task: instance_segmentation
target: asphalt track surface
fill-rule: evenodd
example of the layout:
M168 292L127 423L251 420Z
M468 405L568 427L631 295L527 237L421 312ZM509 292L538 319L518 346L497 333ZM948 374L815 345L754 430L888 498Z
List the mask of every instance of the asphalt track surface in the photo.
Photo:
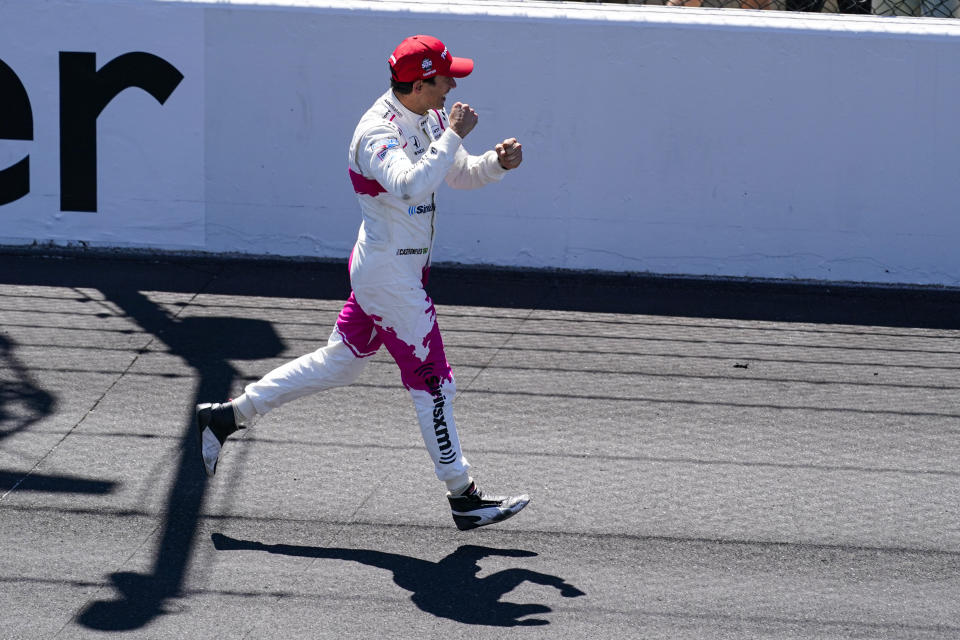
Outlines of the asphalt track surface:
M275 411L229 443L215 479L203 476L191 424L196 401L225 399L274 366L323 345L348 289L343 265L97 257L0 255L0 638L703 638L960 638L960 395L960 293L953 291L446 269L435 269L431 288L460 390L456 406L463 444L480 484L494 491L529 491L531 506L507 523L471 532L456 531L415 425L413 408L386 353L375 356L356 385L303 399Z

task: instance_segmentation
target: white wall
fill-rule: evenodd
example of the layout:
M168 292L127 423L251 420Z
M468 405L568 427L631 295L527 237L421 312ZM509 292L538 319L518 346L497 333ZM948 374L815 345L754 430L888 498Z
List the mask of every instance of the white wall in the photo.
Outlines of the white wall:
M0 140L0 170L30 154L31 192L0 207L0 244L46 243L345 258L354 240L360 215L346 173L346 148L358 116L387 85L386 58L400 39L417 32L439 35L456 55L474 57L478 66L451 96L477 107L482 120L465 142L477 153L514 134L524 143L525 164L501 184L474 192L442 191L436 261L670 273L960 285L960 222L953 196L960 136L953 113L960 102L960 24L950 20L827 16L765 12L534 2L349 2L290 0L285 4L130 0L44 1L0 4L0 59L13 69L29 94L34 120L34 140ZM58 54L62 51L96 52L98 68L127 51L145 51L167 60L185 76L163 106L140 89L129 88L108 104L98 119L98 211L60 211Z

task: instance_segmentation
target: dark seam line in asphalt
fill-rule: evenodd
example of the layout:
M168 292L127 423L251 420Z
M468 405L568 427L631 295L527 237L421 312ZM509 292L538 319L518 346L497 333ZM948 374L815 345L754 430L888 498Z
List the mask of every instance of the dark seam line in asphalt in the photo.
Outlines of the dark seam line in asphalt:
M747 362L759 362L792 365L835 365L847 367L855 366L900 369L937 370L951 371L960 370L960 366L927 365L914 363L908 364L892 364L887 362L828 360L814 360L771 358L743 354L721 355L647 352L632 352L570 349L541 347L527 347L512 345L510 351L542 353L561 355L614 356L620 358L665 358L715 360L726 362L742 361ZM460 349L488 349L489 345L464 344L451 342L444 345L449 351ZM291 338L286 341L289 346L301 342L313 343L309 338ZM372 362L379 362L375 358Z
M904 364L870 361L816 360L772 358L743 354L722 355L647 352L634 352L568 349L549 347L527 347L512 345L511 351L522 352L545 353L561 355L615 356L619 358L664 358L717 360L726 362L735 361L760 362L793 365L829 365L903 369L957 371L960 366L930 365L916 363ZM128 352L148 353L146 348L120 347L112 347L100 345L92 345L84 346L73 344L58 345L50 342L32 343L18 340L18 347L55 347L65 350L89 351ZM466 349L490 349L489 345L460 344L449 342L446 346L447 350ZM295 345L303 342L313 345L319 342L311 338L288 338L284 340L290 350ZM170 354L169 349L156 349L148 352L155 354ZM933 355L952 355L939 352L923 352ZM802 345L789 348L804 349Z
M955 419L960 418L960 414L929 412L913 412L878 409L867 409L802 405L795 406L723 402L715 402L678 399L642 397L622 397L575 394L552 394L533 392L492 390L488 389L471 389L469 393L473 394L494 395L522 396L546 399L579 400L611 402L663 404L737 408L742 409L766 409L780 411L804 411L834 413L847 413L865 415L889 415L905 417L927 417ZM397 385L380 385L369 383L354 382L351 386L375 389L398 389ZM243 377L244 380L251 380L256 378Z
M626 371L591 369L577 369L554 367L544 367L513 365L479 365L469 362L459 361L458 367L478 367L482 366L486 369L498 370L582 374L613 376L631 376L657 378L674 378L694 380L713 380L739 382L743 381L767 383L780 383L836 386L869 387L933 390L960 390L960 386L938 386L915 384L900 384L880 382L861 381L810 380L791 378L768 378L755 376L727 375L696 375L642 371ZM377 365L393 364L382 361L374 361ZM734 362L738 359L731 358L728 362ZM747 362L751 359L740 359L740 361Z
M891 383L824 381L816 381L800 379L762 378L743 377L737 374L726 376L692 376L684 374L665 374L640 371L614 371L563 369L547 367L534 367L524 368L517 366L506 366L496 365L492 369L524 369L566 373L591 373L621 375L627 376L632 375L665 377L706 378L737 380L755 380L775 382L795 382L817 384L849 384L859 386L890 386L907 388L936 389L952 390L959 388L950 386L934 387L922 385L898 385ZM672 355L664 357L678 358L709 359L722 361L732 368L731 363L743 363L762 362L779 364L824 365L832 365L843 366L842 362L793 361L761 360L753 357L747 358L714 357ZM848 363L847 367L890 369L951 370L960 368L916 365L895 365L876 363ZM391 360L372 358L371 365L380 366L396 366ZM460 360L458 366L462 368L479 366ZM259 378L252 376L245 376L243 380L254 381ZM282 362L285 358L278 358ZM511 350L517 350L514 346Z
M83 588L94 587L101 587L105 586L109 583L105 581L87 581L64 579L43 578L20 576L10 577L0 576L0 582L7 583L20 583L47 584L66 585Z
M512 456L520 455L553 459L596 460L615 462L641 462L714 466L724 466L812 470L830 472L861 472L865 473L955 477L960 476L960 471L936 469L910 469L891 467L872 467L849 465L835 465L804 463L785 463L727 460L712 460L695 458L644 456L626 456L597 453L571 453L541 452L525 450L519 455L516 451L473 447L472 451L478 454ZM389 445L377 443L349 443L330 441L313 441L290 438L275 438L252 436L249 428L244 435L236 441L241 445L257 444L288 446L294 445L305 448L329 448L395 451L421 451L422 445ZM74 437L101 438L120 438L162 440L181 440L176 436L114 432L101 432L92 434L78 433Z
M711 345L765 347L783 349L797 348L848 351L863 351L883 353L914 353L944 355L960 355L960 351L947 351L940 349L893 349L868 346L834 345L823 345L800 343L757 342L753 341L681 338L673 337L627 336L607 336L592 334L573 334L522 332L514 332L514 336L537 337L548 339L563 338L574 338L582 340L603 340L676 343L700 345ZM468 329L461 329L448 331L452 334L490 333L495 334L500 332Z
M481 313L460 311L464 306L481 310L495 308L483 305L450 304L434 300L447 318L476 318L498 320L524 319L524 313L574 314L578 317L531 317L530 322L590 324L621 326L679 327L826 334L881 335L897 337L921 337L948 338L952 336L927 336L917 333L907 333L903 331L956 331L952 329L935 329L919 326L891 326L880 324L852 323L841 320L831 321L759 318L727 318L720 315L715 323L702 322L703 317L674 312L668 314L661 311L633 311L629 312L550 309L538 307L520 307L498 308L502 313ZM272 308L302 311L338 311L343 300L332 298L307 298L292 296L283 299L291 301L288 306L275 306ZM65 298L64 296L0 292L0 299L45 300L82 303L97 301L84 294L76 298ZM261 305L225 301L214 304L190 303L197 308L230 308L263 310ZM225 298L263 297L244 294L216 293ZM803 327L785 326L770 326L750 327L748 323L762 323L766 325L815 325ZM191 295L184 291L167 292L162 289L147 290L186 296ZM32 309L10 309L16 311L36 313L58 313ZM639 320L635 317L654 318L669 318L674 321ZM55 286L38 284L34 285L7 285L37 288ZM163 303L172 306L187 304L179 300ZM875 331L858 331L852 327L868 327ZM621 317L606 319L591 316L612 315ZM304 307L304 301L315 303L315 307ZM872 314L867 312L861 314L868 322ZM510 315L512 311L522 315ZM819 328L826 324L831 328Z
M802 349L871 352L890 354L929 354L947 356L960 355L960 351L937 349L904 348L900 349L883 348L875 346L830 345L796 343L760 342L745 340L697 339L691 338L639 336L608 336L592 334L570 334L509 331L492 331L488 330L445 328L443 332L450 335L466 335L475 334L514 337L529 337L549 339L562 338L574 338L586 341L601 340L688 344L695 345L714 345L784 349ZM33 329L61 330L98 333L116 333L124 335L137 335L147 333L137 329L114 329L48 326L8 324L4 326ZM303 326L317 326L312 323ZM312 338L301 338L308 341Z
M269 309L253 304L246 305L232 304L228 302L207 303L187 302L183 300L169 301L158 303L160 307L179 307L190 306L197 309L224 309L255 310L261 313L268 311L292 311L308 313L314 312L325 313L338 313L339 309L343 305L343 301L330 300L328 304L309 307L299 303L303 298L288 298L292 303L285 306L271 305ZM63 311L51 309L0 308L0 312L15 312L44 315L78 315L95 317L94 313L79 311ZM57 296L19 296L7 294L0 292L0 298L21 298L25 300L39 299L59 302L63 304L85 304L92 301L99 301L88 298L68 298ZM120 311L110 315L110 317L123 318L130 317ZM184 297L191 295L184 291L176 294ZM146 289L145 293L152 293L157 290ZM221 295L219 294L205 294L209 295ZM5 286L0 282L0 287ZM274 303L274 298L269 300Z
M956 339L956 336L942 336L905 332L892 332L885 325L855 324L841 321L829 322L819 322L807 320L752 318L723 319L726 324L710 324L699 322L683 322L697 317L681 314L666 315L658 312L615 312L571 311L537 308L513 307L511 311L532 314L540 312L561 313L573 313L583 317L572 318L562 317L529 317L530 322L589 324L620 326L674 327L731 330L765 331L829 335L852 335L946 339ZM445 317L499 320L521 320L526 318L522 315L471 313L456 310L468 305L445 304L441 301L435 301ZM317 306L312 308L292 303L288 306L273 306L278 310L303 311L338 312L343 301L332 299L316 299ZM264 311L260 305L219 302L217 304L191 303L195 308L231 308ZM748 323L762 323L766 325L794 324L833 325L830 329L770 326L752 327ZM58 296L25 295L0 293L0 297L29 299L34 298L54 300L65 300ZM679 320L675 322L627 319L632 316L667 317ZM921 331L956 331L953 329L933 329L907 326L902 329ZM843 327L863 326L882 330L874 331L843 330ZM592 317L599 314L623 315L623 319L603 319ZM90 298L69 298L68 302L86 302ZM251 297L243 294L217 294L226 297ZM12 311L26 311L40 313L57 313L42 311L12 309ZM176 301L164 304L179 305L184 303ZM302 298L290 297L286 300L305 300ZM490 309L481 304L477 309ZM865 319L869 320L869 314L864 314Z
M17 347L29 347L54 348L64 351L90 351L120 353L128 353L132 352L138 355L149 353L164 354L169 355L173 353L168 349L156 349L151 351L147 346L139 347L122 346L116 347L112 346L92 344L90 345L78 345L73 343L65 344L58 344L54 342L46 342L34 343L17 340ZM153 343L156 338L152 336L148 345ZM147 334L135 334L146 336Z
M915 364L895 364L875 362L857 362L771 359L767 358L678 354L650 354L553 350L549 349L534 349L511 346L511 351L542 352L554 354L565 353L600 355L612 355L623 358L657 358L714 360L726 363L761 363L791 365L819 365L886 369L914 369L924 371L957 371L960 366L955 367ZM687 376L683 374L666 374L637 371L611 371L587 369L569 369L545 367L528 367L496 365L490 368L534 370L581 373L691 377L711 377L707 376ZM79 347L75 345L61 347L67 349L125 352L135 351L141 354L172 355L169 350L158 350L148 351L142 348ZM51 370L71 372L113 374L114 370L64 369L38 368L30 370ZM899 386L908 388L957 389L951 386L933 387L917 385L894 385L890 383L865 383L865 386ZM820 383L822 382L798 379L756 378L776 382L799 382ZM371 364L381 366L395 366L392 360L371 358ZM450 350L473 348L489 349L489 346L453 345L446 347ZM163 375L169 377L181 377L188 374L165 373L157 374L132 372L132 375ZM466 361L459 361L455 365L461 368L480 366ZM274 360L285 363L291 356L264 359L265 363ZM33 346L50 347L50 344L38 345L18 342L18 346ZM728 379L752 379L733 374ZM253 381L259 378L245 375L244 380ZM297 341L286 340L288 346ZM720 379L725 376L713 376ZM7 367L0 367L1 372ZM822 381L828 384L832 381Z
M796 364L852 366L954 371L960 369L960 366L947 366L916 364L894 364L882 362L866 361L861 362L837 360L814 360L771 358L741 355L738 357L734 355L685 354L677 353L634 352L574 350L523 347L513 346L512 350L550 353L555 354L590 355L609 355L624 358L666 358L719 360L728 362L738 360L750 362L760 362L791 365ZM451 348L474 348L474 345L455 345Z
M652 542L656 543L713 545L743 547L783 548L796 550L837 551L854 553L875 552L894 554L912 554L926 556L944 556L960 559L960 551L923 548L871 546L738 539L643 535L619 533L571 532L522 529L513 529L502 526L498 531L519 536L549 536L563 538L585 538L597 540L628 540L636 542ZM413 524L398 524L369 521L353 521L350 525L381 529L404 529L408 528L433 531L449 531L449 526ZM339 521L291 519L291 522L318 523L334 526ZM250 521L275 521L279 519L267 516L258 517L244 516L236 519ZM227 515L211 515L204 518L219 520L229 520L234 517Z
M649 322L625 320L620 321L591 319L588 312L583 312L583 318L567 319L528 317L538 310L530 309L527 316L518 315L514 316L473 314L444 312L442 316L450 320L457 319L484 320L509 322L554 323L574 324L578 326L597 324L619 327L649 327L676 330L699 330L725 332L784 333L803 335L870 338L889 338L927 340L960 340L955 329L934 329L924 330L932 333L910 333L882 331L802 329L776 326L763 327L749 326L749 320L745 320L743 325L718 325L677 322ZM98 313L59 310L9 309L0 309L0 313L20 313L32 315L73 316L102 320L129 320L128 316L122 312ZM162 304L158 306L181 307L188 305L192 308L231 309L245 309L256 310L262 315L265 310L261 307L224 304L207 304L175 302ZM283 311L307 314L325 314L335 317L339 308L307 308L295 305L289 307L272 307L270 311ZM319 325L317 321L266 320L277 326L292 327L311 327ZM9 324L8 326L31 328L61 328L53 325L19 324ZM463 331L483 331L479 330L450 328L450 332ZM62 302L86 303L86 300L69 299ZM595 336L626 339L633 336L602 336ZM529 335L552 335L544 332L534 332ZM947 332L953 335L940 335Z
M694 458L643 456L621 456L605 454L540 452L525 450L520 454L515 451L484 448L472 448L478 454L491 455L540 457L552 459L601 460L607 461L638 462L715 466L723 466L810 470L830 472L857 472L883 474L896 474L926 476L960 477L960 471L911 469L906 469L891 467L864 467L852 465L822 465L807 463L782 463L728 460L711 460ZM331 442L315 442L283 439L261 438L251 435L244 442L286 445L293 444L302 447L325 447L366 450L373 449L411 451L419 450L418 446L408 445L357 444Z
M960 340L960 333L953 329L930 329L928 333L900 333L885 331L851 331L803 329L776 326L760 327L745 325L719 325L672 322L668 323L633 321L594 320L584 311L584 318L566 319L529 317L538 311L530 308L525 315L507 316L458 313L447 312L439 314L448 320L459 319L502 321L506 322L561 323L579 326L601 324L617 327L656 327L689 333L696 330L725 332L786 333L820 336L835 336L839 338L899 338L921 340ZM108 308L109 312L86 312L61 310L13 309L0 308L0 313L18 313L30 315L73 316L95 320L130 320L129 316L120 311ZM161 307L213 308L217 309L236 308L256 310L262 315L265 311L264 307L221 304L211 305L189 302L157 303ZM311 309L296 305L289 307L271 307L270 311L285 311L307 314L324 314L335 316L339 311L335 307ZM285 320L270 321L278 326L293 327L312 327L320 324L315 320L300 322ZM659 339L653 336L643 336L601 335L590 333L584 337L606 338L620 340ZM507 331L448 327L450 332L499 333L511 333ZM11 323L7 326L35 329L50 328L73 328L50 325ZM576 336L577 334L533 331L519 335L544 336ZM63 302L85 303L90 300L50 298ZM665 337L660 340L681 340L682 338ZM78 326L77 330L98 330ZM283 318L289 318L289 314L284 314Z
M127 320L130 318L121 312L113 310L109 312L101 311L70 311L62 309L41 310L37 309L0 308L0 314L22 314L32 316L40 316L49 315L55 317L87 318L92 321L97 320ZM86 301L79 301L74 299L58 300L61 305L73 303L86 303ZM48 325L39 325L35 324L17 324L11 326L33 327L42 328Z
M504 536L542 536L560 538L583 538L595 540L622 540L646 543L688 544L745 547L780 548L795 550L836 551L851 553L877 553L939 557L943 556L960 560L960 550L937 549L914 547L876 546L720 538L666 536L619 533L608 533L519 529L502 526L497 530ZM422 531L434 531L449 532L452 525L433 525L406 523L389 523L359 520L350 521L316 518L288 518L280 516L244 516L228 514L206 514L201 516L202 520L217 522L233 521L302 524L348 527L365 527L381 531L410 529ZM0 506L0 510L37 511L111 517L134 517L159 518L159 514L131 510L85 509L6 505Z
M470 394L498 395L566 400L570 399L612 402L666 404L717 407L725 407L743 409L766 409L780 411L803 411L837 413L846 413L866 415L892 415L906 417L915 417L960 418L960 414L931 412L914 412L878 409L867 409L795 405L797 406L744 403L700 401L695 400L640 397L624 397L578 394L553 394L534 392L493 390L485 389L471 389ZM365 383L354 383L353 386L381 389L390 387Z
M887 330L843 330L839 328L826 329L779 326L794 323L783 320L757 320L743 319L741 324L712 324L684 322L660 322L629 320L605 320L586 317L582 319L544 318L530 318L531 322L558 323L566 322L580 324L601 324L616 327L650 327L680 330L699 329L711 331L744 331L762 333L784 333L823 336L839 336L912 338L923 339L945 339L960 340L957 329L930 329L916 328L916 330L932 333L895 332L876 325L841 325L849 327L859 327L882 328ZM750 326L759 322L769 326ZM937 335L931 332L946 333L953 335ZM481 316L465 315L461 317L483 317ZM589 312L584 312L585 316L594 315ZM629 315L645 315L643 314L625 314ZM686 316L675 316L682 319ZM497 319L497 315L490 318Z
M709 317L645 312L569 311L560 309L531 308L530 313L545 313L545 316L530 318L531 322L594 324L617 326L686 327L694 328L794 332L798 333L853 334L907 336L923 334L901 333L901 331L956 331L951 329L928 329L923 327L852 324L845 322L796 321L791 319L741 318L728 318L721 315ZM519 316L463 312L457 309L464 305L451 305L436 301L438 308L445 311L445 316L467 318L514 319ZM613 315L617 318L598 318L599 315ZM751 327L750 323L761 323L765 326ZM789 326L771 326L780 325L808 325L803 327ZM481 305L476 309L492 309ZM509 308L517 312L527 309ZM858 330L854 327L863 327L870 330ZM708 319L716 321L712 323L703 321ZM863 314L868 320L871 314ZM827 324L830 328L820 328ZM573 313L576 317L566 316Z
M63 331L88 332L102 334L141 335L145 336L150 334L139 328L131 329L92 327L64 326L8 323L4 323L4 327L25 328L35 330L49 330L59 332Z
M662 378L676 378L686 380L711 380L737 382L744 381L777 384L807 384L817 386L848 386L858 388L884 388L910 390L949 391L960 391L960 386L887 383L883 382L830 380L812 380L796 378L767 378L755 376L742 376L734 374L725 376L717 375L697 375L664 373L644 371L626 371L587 369L576 369L549 367L528 367L509 365L485 365L464 361L458 361L457 368L481 368L485 370L510 370L555 373L561 373ZM80 369L57 367L32 367L30 371L39 371L101 375L112 375L114 371L108 370ZM153 377L168 379L193 379L195 374L142 371L130 371L128 376ZM395 363L384 360L372 360L369 365L395 367ZM252 381L259 379L254 376L247 376L241 379ZM4 371L5 367L0 367L0 371Z
M74 373L96 375L113 375L115 371L111 370L77 369L73 368L57 367L31 367L31 372L39 372ZM195 374L168 373L158 372L140 371L142 372L128 372L128 375L135 377L156 377L168 379L195 379ZM0 367L0 371L7 370L3 367Z

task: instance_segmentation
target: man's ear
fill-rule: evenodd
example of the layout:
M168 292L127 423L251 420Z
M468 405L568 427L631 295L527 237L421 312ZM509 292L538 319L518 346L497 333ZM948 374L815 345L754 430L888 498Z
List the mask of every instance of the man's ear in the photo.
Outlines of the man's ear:
M423 83L422 79L419 79L414 82L413 87L413 92L416 93L420 93L422 90Z

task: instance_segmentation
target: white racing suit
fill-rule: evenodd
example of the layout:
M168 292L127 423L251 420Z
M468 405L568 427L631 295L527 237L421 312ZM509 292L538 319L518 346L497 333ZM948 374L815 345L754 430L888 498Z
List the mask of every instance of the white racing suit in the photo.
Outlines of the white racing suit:
M400 369L401 380L412 396L424 441L434 463L437 476L452 490L467 485L469 464L462 454L452 410L456 384L445 354L433 303L424 288L429 268L436 218L435 191L444 180L452 187L470 190L501 179L505 173L493 149L480 156L468 155L459 136L449 127L445 110L430 110L425 116L410 112L388 89L361 118L349 146L348 171L361 208L362 222L349 264L352 292L342 310L326 346L280 367L245 388L245 395L259 415L309 393L353 383L369 358L384 344Z

